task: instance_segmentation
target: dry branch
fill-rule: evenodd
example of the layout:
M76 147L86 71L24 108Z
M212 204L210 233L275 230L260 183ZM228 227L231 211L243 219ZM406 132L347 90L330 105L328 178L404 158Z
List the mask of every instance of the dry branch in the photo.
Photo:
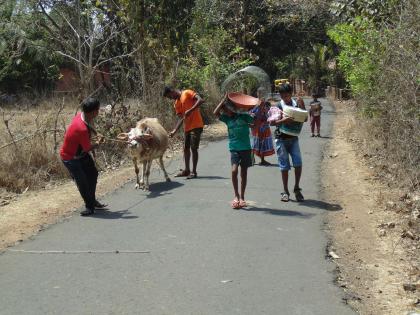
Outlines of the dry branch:
M31 138L41 133L55 132L59 131L63 131L64 130L55 129L51 129L47 130L43 129L38 129L37 131L32 134L28 135L25 136L12 142L0 146L0 150L1 149L5 148L11 145L15 145L17 148L17 143L24 140Z

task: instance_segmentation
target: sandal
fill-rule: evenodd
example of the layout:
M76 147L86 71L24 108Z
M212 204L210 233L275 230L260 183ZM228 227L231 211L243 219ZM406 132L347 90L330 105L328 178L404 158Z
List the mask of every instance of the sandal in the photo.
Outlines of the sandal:
M193 179L197 178L197 173L191 173L185 178L188 179Z
M108 206L107 204L103 204L98 201L96 201L94 207L95 205L95 209L104 209Z
M239 207L242 208L247 207L247 204L245 200L240 200L239 203Z
M296 199L298 202L302 202L304 201L304 197L301 192L302 189L300 188L295 188L294 191Z
M281 195L281 201L286 202L290 201L289 200L289 198L290 194L285 192L282 192Z
M231 203L232 210L233 209L240 209L241 207L240 208L240 203L238 199L234 199Z
M176 177L186 177L190 175L190 171L184 170L180 170L180 171L179 173L174 176Z
M87 208L79 213L81 214L79 215L84 216L89 216L94 214L95 213L93 208Z

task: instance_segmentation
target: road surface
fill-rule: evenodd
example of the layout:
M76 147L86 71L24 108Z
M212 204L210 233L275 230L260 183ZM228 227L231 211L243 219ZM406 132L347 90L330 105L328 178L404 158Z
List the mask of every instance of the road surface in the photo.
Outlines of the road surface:
M176 179L171 183L164 183L162 174L154 172L151 177L151 193L134 190L134 184L130 183L102 199L111 206L109 211L98 212L92 217L75 216L49 228L32 239L15 246L12 250L39 251L57 250L74 251L111 251L106 253L41 254L8 251L0 256L0 314L188 314L232 314L339 315L354 314L342 301L342 292L333 283L333 264L325 259L326 236L323 230L323 221L326 211L341 211L339 206L328 204L319 199L321 154L329 138L334 112L323 99L322 133L326 138L310 138L307 123L300 139L304 163L302 186L306 202L280 203L281 182L280 171L276 166L268 167L256 166L250 169L247 197L251 205L247 210L232 210L229 205L233 196L230 179L230 162L226 141L212 143L200 151L199 179L192 180ZM172 173L179 164L175 161L170 167ZM126 253L122 251L145 251L149 253ZM275 156L268 159L275 164Z

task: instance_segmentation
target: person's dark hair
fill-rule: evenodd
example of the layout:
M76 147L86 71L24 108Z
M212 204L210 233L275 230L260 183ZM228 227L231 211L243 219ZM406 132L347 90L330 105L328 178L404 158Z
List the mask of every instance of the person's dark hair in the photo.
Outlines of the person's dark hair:
M291 85L287 83L282 83L284 84L281 84L278 90L280 94L285 93L292 93L293 90L292 89Z
M166 97L174 90L173 88L169 86L166 86L164 87L163 96Z
M88 98L84 100L81 105L81 108L84 113L90 113L94 111L99 110L100 106L100 103L98 99L94 98Z

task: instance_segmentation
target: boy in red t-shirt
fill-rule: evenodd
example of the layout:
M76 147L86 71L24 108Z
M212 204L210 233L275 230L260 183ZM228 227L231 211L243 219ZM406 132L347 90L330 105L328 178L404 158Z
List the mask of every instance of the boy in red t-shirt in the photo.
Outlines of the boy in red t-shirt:
M169 87L165 87L163 95L165 97L175 100L174 106L176 114L180 119L174 129L170 132L169 137L172 137L179 130L183 121L184 127L184 156L185 168L174 177L185 177L188 179L197 178L198 150L203 129L204 124L199 107L204 101L197 93L192 90L180 90ZM192 172L190 169L190 157L192 154Z
M89 152L96 148L103 140L98 135L98 141L92 144L90 139L91 133L97 134L91 125L94 119L98 114L100 105L99 101L93 98L88 98L82 102L82 111L75 116L66 131L63 144L60 150L60 155L64 164L69 171L71 176L74 180L85 203L86 209L80 213L84 216L93 214L95 208L105 208L105 205L96 200L96 188L98 173L94 162Z

